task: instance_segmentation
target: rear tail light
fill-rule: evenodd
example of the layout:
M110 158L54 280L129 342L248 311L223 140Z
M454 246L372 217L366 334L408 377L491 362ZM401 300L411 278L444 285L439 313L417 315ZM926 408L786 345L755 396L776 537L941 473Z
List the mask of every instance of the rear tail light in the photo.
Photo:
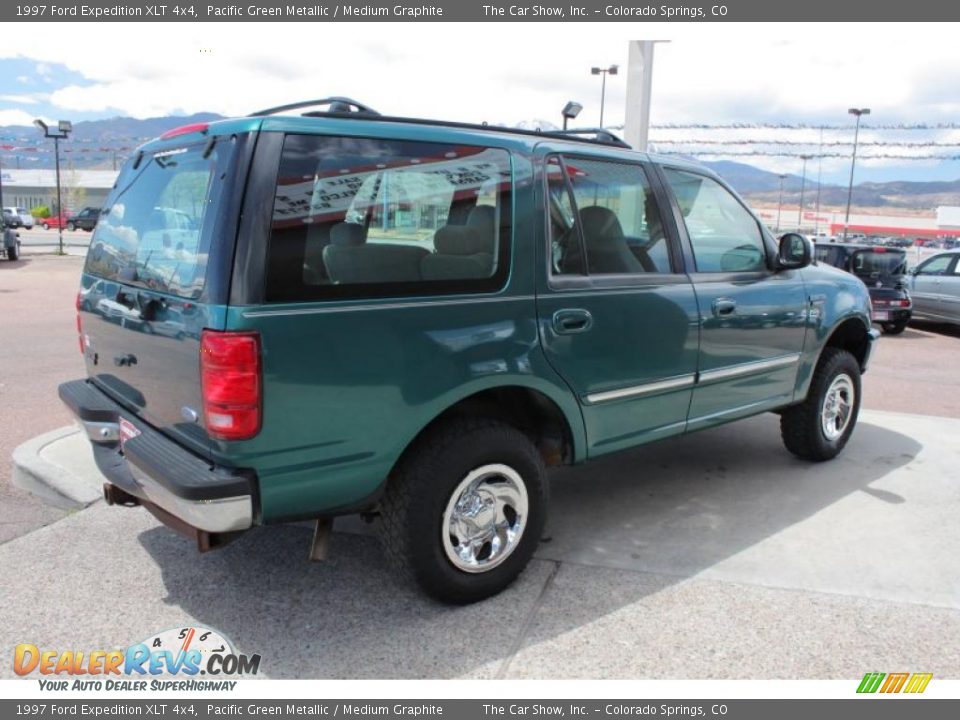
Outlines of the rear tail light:
M249 439L258 433L261 421L262 391L259 334L244 332L224 332L204 330L201 337L201 352L200 361L204 419L208 434L213 438L225 440Z
M80 312L81 308L81 293L78 292L75 303L76 313L76 327L78 335L80 352L83 355L85 351L84 341L82 329L82 325Z

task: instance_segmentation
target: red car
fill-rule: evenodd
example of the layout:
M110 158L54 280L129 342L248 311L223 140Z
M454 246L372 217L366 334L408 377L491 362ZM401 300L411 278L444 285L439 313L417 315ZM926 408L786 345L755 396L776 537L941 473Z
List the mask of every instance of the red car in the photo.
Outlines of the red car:
M69 221L72 217L72 215L64 213L59 214L61 215L47 217L38 219L40 226L45 230L52 228L57 228L66 227Z

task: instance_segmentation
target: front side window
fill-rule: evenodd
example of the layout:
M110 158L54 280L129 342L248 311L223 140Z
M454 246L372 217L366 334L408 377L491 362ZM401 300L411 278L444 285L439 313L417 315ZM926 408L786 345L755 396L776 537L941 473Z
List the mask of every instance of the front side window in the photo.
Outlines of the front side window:
M693 252L697 271L705 273L724 272L746 272L763 270L766 266L764 241L757 221L729 191L712 178L671 168L665 168L665 175L682 213Z
M547 180L550 209L551 242L554 274L622 274L667 273L671 271L669 249L659 209L643 168L633 164L574 157L551 157L547 164Z
M293 301L339 297L371 297L428 293L484 291L499 288L506 278L510 232L511 170L509 153L501 149L395 140L298 135L285 137L275 197L267 267L267 301Z

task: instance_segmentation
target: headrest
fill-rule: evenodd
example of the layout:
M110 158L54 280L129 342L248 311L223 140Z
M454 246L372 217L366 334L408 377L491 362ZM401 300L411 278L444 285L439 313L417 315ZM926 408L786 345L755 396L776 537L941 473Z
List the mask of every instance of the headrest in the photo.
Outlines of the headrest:
M487 233L492 237L495 235L496 214L496 210L493 206L485 205L477 205L470 210L467 216L466 225Z
M599 206L589 206L580 210L580 217L583 229L584 235L593 238L600 238L623 237L624 235L620 221L612 210Z
M457 225L446 225L438 229L434 237L434 244L437 252L441 254L454 255L470 255L493 252L492 241L492 236L487 236L474 227Z
M330 231L330 244L338 246L354 246L364 244L366 240L365 233L365 229L363 225L352 223L341 222L333 226Z

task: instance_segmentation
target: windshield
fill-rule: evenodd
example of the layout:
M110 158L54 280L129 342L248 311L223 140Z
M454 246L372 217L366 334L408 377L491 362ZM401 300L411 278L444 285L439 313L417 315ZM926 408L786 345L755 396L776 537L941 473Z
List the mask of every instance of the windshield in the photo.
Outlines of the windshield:
M210 211L212 178L217 164L217 149L205 155L203 144L191 147L164 151L141 159L139 166L123 174L100 215L86 263L85 272L102 277L190 298L198 298L203 289L209 240L202 232L205 214Z

